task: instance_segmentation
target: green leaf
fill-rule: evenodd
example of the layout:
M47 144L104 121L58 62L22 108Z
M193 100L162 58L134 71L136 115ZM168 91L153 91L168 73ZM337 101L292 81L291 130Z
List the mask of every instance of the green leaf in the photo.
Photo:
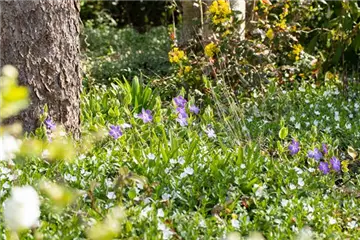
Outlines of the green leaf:
M282 127L279 132L279 135L280 139L284 140L286 138L288 134L288 128L286 127Z

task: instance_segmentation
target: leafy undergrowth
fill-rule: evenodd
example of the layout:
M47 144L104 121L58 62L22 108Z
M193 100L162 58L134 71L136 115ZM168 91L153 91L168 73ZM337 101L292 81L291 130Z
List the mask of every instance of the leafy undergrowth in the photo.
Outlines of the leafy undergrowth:
M86 54L86 58L84 62L84 67L87 77L86 84L90 84L94 82L111 83L113 78L131 78L140 74L153 76L164 75L168 73L170 66L167 55L170 48L170 43L168 39L167 29L163 27L152 28L147 34L141 34L131 28L118 29L110 25L102 25L98 28L94 28L90 20L86 24L83 35L84 54Z
M111 239L220 239L235 231L245 237L254 231L261 232L266 239L292 239L299 235L303 237L312 235L313 239L356 239L360 238L359 213L360 196L359 167L360 135L359 90L354 90L345 95L335 87L300 86L294 90L282 91L271 87L264 93L254 92L250 98L229 102L227 108L220 102L207 107L191 98L187 102L180 97L170 103L163 102L154 92L145 98L143 93L149 91L136 85L114 84L108 87L97 86L85 93L82 100L82 116L84 136L93 131L107 130L106 136L70 162L46 160L46 156L39 158L14 159L15 165L9 165L1 161L1 202L9 196L11 186L32 185L41 193L41 214L39 226L35 231L22 233L22 239ZM61 184L61 190L57 190L51 183ZM201 108L198 114L194 106ZM78 145L86 145L83 139Z

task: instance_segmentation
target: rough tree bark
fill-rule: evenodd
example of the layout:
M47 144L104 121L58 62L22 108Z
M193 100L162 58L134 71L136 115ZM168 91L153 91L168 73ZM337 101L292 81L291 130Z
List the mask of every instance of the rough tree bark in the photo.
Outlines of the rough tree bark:
M46 104L49 110L49 116L55 121L64 125L67 130L73 133L75 137L79 137L80 113L80 100L81 80L79 35L80 31L80 21L79 16L80 0L38 0L34 1L2 0L0 4L1 24L0 47L1 51L1 66L11 64L19 69L19 83L28 86L30 90L31 102L29 108L10 121L21 120L25 131L33 131L39 124L38 118Z

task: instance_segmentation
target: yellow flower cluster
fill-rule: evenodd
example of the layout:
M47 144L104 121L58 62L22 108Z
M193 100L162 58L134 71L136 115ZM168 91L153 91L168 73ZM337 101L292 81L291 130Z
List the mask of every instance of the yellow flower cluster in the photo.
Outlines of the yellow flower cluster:
M296 56L295 57L296 61L299 60L300 56L300 54L304 49L302 45L300 44L295 44L293 47L292 53Z
M207 57L212 58L215 54L219 52L219 50L216 44L212 42L207 45L205 47L204 51L206 56L209 56Z
M231 13L231 9L229 3L225 0L216 0L212 2L212 3L209 7L208 11L210 14L211 15L213 24L217 25L225 22L229 20L230 18Z
M185 52L176 47L172 49L168 54L169 59L170 63L179 63L181 61L186 59Z

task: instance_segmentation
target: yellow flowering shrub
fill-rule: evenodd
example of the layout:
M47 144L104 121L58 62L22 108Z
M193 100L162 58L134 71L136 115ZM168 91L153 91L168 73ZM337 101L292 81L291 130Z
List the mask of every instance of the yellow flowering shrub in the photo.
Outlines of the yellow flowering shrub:
M181 61L186 59L185 52L176 47L172 49L168 54L170 63L177 63L181 62Z
M216 0L212 2L212 3L209 7L208 12L211 16L212 23L215 25L218 25L227 22L230 18L232 12L229 3L225 0Z
M304 49L302 45L300 44L295 44L293 47L292 53L296 56L295 57L296 61L299 60L300 56L300 54Z
M210 58L212 58L215 54L219 52L219 50L216 44L212 42L207 45L205 47L204 51L206 56Z

